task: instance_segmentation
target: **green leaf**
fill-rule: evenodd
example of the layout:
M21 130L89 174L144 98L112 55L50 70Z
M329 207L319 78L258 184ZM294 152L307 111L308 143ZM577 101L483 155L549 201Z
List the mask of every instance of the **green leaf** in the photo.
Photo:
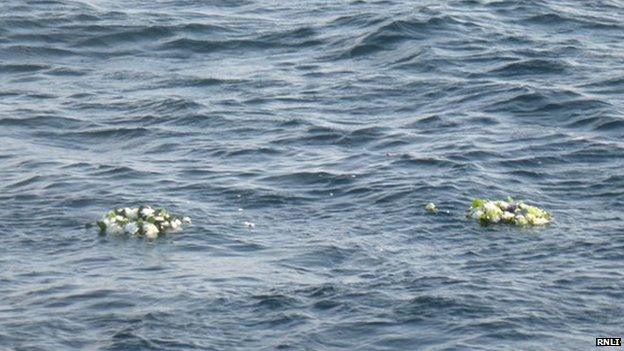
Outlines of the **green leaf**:
M99 221L96 223L99 228L101 232L106 232L106 224L104 222L100 221Z
M482 207L485 203L485 200L481 199L474 199L472 203L472 208L478 208Z

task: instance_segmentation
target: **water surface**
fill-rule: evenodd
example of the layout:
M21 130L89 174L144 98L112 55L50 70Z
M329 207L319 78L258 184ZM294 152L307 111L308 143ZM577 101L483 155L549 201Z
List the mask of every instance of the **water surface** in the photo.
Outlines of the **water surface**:
M0 349L17 350L546 350L589 350L598 336L622 337L624 299L624 141L624 7L620 1L289 1L133 1L4 0L0 12ZM83 227L114 206L156 205L193 218L194 225L183 232L150 242L131 238L100 237ZM472 197L503 198L510 195L553 211L554 225L538 229L483 227L462 218ZM450 214L427 215L422 206L431 201Z

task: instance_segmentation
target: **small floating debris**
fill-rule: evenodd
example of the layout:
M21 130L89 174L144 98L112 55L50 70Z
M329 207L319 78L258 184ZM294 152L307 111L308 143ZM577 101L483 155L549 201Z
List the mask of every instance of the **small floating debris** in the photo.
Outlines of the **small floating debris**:
M528 205L520 201L514 201L511 197L506 201L496 201L481 199L474 199L470 208L469 208L467 217L477 220L484 224L505 223L520 226L538 226L545 225L551 222L552 218L551 214L545 210L534 206Z
M245 221L244 224L245 227L250 228L250 229L255 227L255 223L251 222L249 222Z
M425 210L429 213L436 213L439 211L434 203L429 203L425 206Z
M107 212L100 220L95 223L101 234L117 235L124 234L139 236L143 236L149 239L154 239L161 235L182 230L182 226L186 224L191 224L191 219L187 217L174 216L163 209L154 209L149 206L141 206L137 208L120 208Z

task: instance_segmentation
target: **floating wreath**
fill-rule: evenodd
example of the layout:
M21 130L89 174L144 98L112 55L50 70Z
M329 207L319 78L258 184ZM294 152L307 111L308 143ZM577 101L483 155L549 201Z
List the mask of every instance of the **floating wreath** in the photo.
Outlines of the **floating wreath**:
M506 223L521 226L538 226L550 223L552 219L552 215L545 210L534 206L528 205L520 201L515 201L511 198L508 198L508 201L495 201L480 199L474 199L470 208L469 208L467 217L478 220L482 223L486 224L499 223Z
M126 234L139 236L143 236L149 239L154 239L163 234L180 231L183 225L192 223L190 217L182 217L173 215L163 209L154 209L149 206L141 206L137 208L120 208L107 212L100 220L95 223L101 234Z

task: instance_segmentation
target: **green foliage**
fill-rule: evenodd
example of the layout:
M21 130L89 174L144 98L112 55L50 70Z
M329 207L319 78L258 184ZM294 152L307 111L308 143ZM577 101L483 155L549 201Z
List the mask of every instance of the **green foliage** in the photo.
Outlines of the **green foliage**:
M486 200L480 199L477 198L472 201L472 208L474 209L483 207L484 203L485 205Z

